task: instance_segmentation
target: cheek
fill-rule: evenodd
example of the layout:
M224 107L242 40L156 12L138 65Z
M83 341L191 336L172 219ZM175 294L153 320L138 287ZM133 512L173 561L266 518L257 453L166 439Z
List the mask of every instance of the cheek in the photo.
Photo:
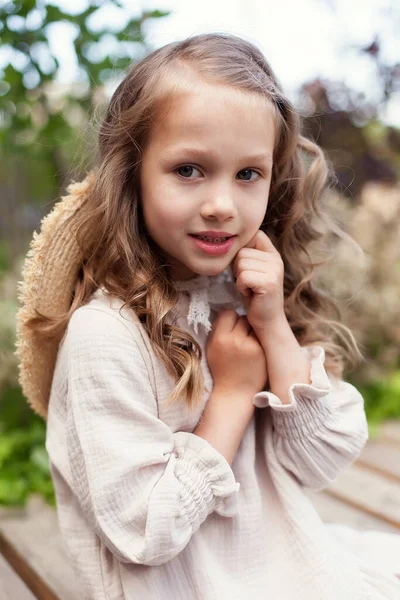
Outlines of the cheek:
M242 217L247 229L257 231L261 225L265 217L267 209L267 202L262 198L257 202L251 203L247 203L246 208L243 213Z
M160 209L159 216L159 226L168 234L173 233L171 234L177 233L181 230L184 229L187 224L189 218L184 211L183 211L177 206L165 205Z
M190 217L188 209L188 203L168 193L168 189L162 188L157 190L153 189L151 193L143 197L143 212L146 223L150 231L157 231L160 237L168 237L172 236L185 228Z

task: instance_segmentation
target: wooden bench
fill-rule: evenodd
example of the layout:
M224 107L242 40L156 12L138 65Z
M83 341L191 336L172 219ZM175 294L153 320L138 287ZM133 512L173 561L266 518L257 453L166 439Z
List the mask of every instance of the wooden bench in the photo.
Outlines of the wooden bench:
M0 554L0 599L3 600L9 599L26 600L34 600L35 597L23 581L4 558Z
M25 509L0 509L0 600L30 600L35 597L44 600L78 600L82 597L76 586L76 581L68 562L58 528L56 512L37 496L32 496ZM381 427L377 438L369 440L359 459L347 470L340 475L334 484L322 492L308 493L324 522L344 523L360 530L372 529L400 533L400 420L386 423Z
M25 583L33 594L33 598L39 598L45 600L81 600L82 596L75 583L76 579L70 567L59 531L57 517L55 510L44 502L40 496L32 495L29 500L25 509L0 509L0 552L13 570ZM19 595L3 597L0 593L0 600L19 600Z

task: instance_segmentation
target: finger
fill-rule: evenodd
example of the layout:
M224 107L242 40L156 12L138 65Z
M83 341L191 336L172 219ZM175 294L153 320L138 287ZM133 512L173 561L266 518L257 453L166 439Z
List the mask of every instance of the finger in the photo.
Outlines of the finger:
M258 260L242 258L237 262L237 271L252 271L264 273L268 273L276 270L276 266L275 261L271 260Z
M250 337L257 341L259 341L259 340L253 329L251 328L249 332L248 337Z
M235 310L231 309L222 309L218 314L214 321L214 324L217 320L218 327L225 331L231 332L234 329L239 318L239 316Z
M251 271L242 271L239 275L236 281L236 289L244 296L251 296L252 294L259 295L257 294L263 295L271 293L278 285L281 286L278 276L275 277L273 273L269 274L268 278L260 276L257 272Z
M253 248L244 247L239 250L234 260L237 261L244 258L247 259L262 261L269 261L275 259L275 255L271 253L264 252Z
M251 330L251 326L246 316L240 316L238 320L234 329L239 332L244 333L248 335Z
M252 248L266 252L276 253L277 251L271 240L269 238L262 230L258 230L251 240L247 243L245 247Z
M240 249L234 258L231 264L232 273L235 278L237 277L238 267L239 261L243 261L245 259L254 261L258 261L259 263L272 262L276 261L278 256L280 259L280 254L273 246L273 251L264 251L257 248L252 248L245 246Z

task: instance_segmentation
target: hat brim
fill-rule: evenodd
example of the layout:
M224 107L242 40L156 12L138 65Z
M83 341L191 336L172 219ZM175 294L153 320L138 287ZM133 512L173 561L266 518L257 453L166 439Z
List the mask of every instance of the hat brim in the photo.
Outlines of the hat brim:
M19 383L32 409L45 419L47 419L48 405L60 338L48 339L27 325L29 319L36 316L35 309L46 316L57 317L68 311L72 302L75 285L82 262L81 253L76 240L76 214L87 196L95 175L91 172L82 182L72 182L67 189L67 195L55 204L51 212L42 219L39 232L35 232L22 268L22 279L18 284L18 298L20 305L16 318L16 348L15 353L19 360Z

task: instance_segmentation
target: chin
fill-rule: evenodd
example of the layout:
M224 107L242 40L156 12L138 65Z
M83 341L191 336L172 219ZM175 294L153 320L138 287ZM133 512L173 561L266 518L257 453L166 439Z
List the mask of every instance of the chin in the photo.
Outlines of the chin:
M223 263L222 261L219 263L215 262L213 265L210 261L210 263L202 268L196 269L197 270L199 275L210 276L216 276L223 272L230 264L231 261Z
M197 276L205 276L212 277L218 275L228 268L232 261L225 256L215 260L206 260L198 262L195 264L180 263L179 268L175 263L175 267L173 271L173 278L179 280L188 280Z

